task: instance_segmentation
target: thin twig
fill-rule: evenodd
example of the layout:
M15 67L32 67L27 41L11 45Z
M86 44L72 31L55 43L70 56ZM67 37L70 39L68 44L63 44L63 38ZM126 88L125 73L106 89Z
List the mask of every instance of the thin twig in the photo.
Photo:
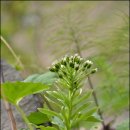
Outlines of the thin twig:
M0 36L1 40L7 47L16 60L19 65L23 68L24 68L24 67L18 56L16 54L7 41L1 36L1 38Z
M102 120L102 125L104 130L105 130L105 123L103 118L102 113L99 107L98 98L97 100L96 91L95 93L94 88L91 80L89 76L88 77L88 82L91 89L93 89L93 95L92 93L94 100L94 101L96 105L99 109L98 108L98 113L100 117ZM74 40L75 46L76 44L76 50L78 54L82 57L82 55L80 49L79 42L77 37L75 37L75 33L73 29L74 28L70 28L70 32L71 31L73 35L72 36Z
M6 110L8 114L9 120L10 120L11 128L13 130L17 130L16 123L12 110L11 106L6 100L6 98L2 89L2 86L1 88L1 93L3 97L4 105ZM2 66L1 67L1 83L4 83L5 82L3 73Z
M20 112L21 116L25 122L29 129L29 130L33 130L33 128L32 123L31 125L27 117L26 116L26 115L22 109L21 109L19 105L15 105L15 106L19 112Z
M96 106L99 107L99 106L98 100L96 94L94 90L93 85L89 76L88 77L88 82L91 89L93 89L93 93L92 93ZM105 128L105 124L104 121L101 110L100 111L100 107L98 110L98 113L100 117L102 119L102 123L103 129L104 127ZM105 129L104 129L104 130L105 130Z

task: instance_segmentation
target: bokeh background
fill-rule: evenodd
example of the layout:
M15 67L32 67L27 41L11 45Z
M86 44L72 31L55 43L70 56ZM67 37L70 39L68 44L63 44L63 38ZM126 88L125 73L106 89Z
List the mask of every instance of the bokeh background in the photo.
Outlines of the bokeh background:
M1 34L11 47L14 51L22 64L22 67L19 63L14 57L7 46L1 40L1 57L5 60L15 68L20 71L24 79L29 75L36 73L44 73L52 63L55 60L62 57L67 54L71 55L75 53L80 53L84 58L92 60L95 64L94 65L98 68L99 72L91 77L93 85L97 95L100 107L103 113L106 122L109 120L114 120L114 125L116 125L123 121L128 120L129 80L129 21L129 1L7 1L9 2L3 1L1 3Z

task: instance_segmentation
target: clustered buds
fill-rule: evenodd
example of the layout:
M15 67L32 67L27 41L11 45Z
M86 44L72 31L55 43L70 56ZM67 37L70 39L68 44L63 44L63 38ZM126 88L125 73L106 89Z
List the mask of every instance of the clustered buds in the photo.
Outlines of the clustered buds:
M85 60L82 58L77 54L73 55L75 56L66 56L60 60L55 62L56 63L54 63L51 65L53 66L48 69L52 72L54 72L58 73L59 77L59 78L63 78L63 76L67 76L67 73L69 73L68 70L71 69L72 69L76 72L82 71L82 73L86 73L86 71L88 71L91 67L93 63L91 61L87 60ZM97 71L97 67L96 69L92 69L90 72L90 74L92 74L96 72Z
M92 65L93 63L90 61L88 60L84 62L83 66L84 68L87 67L89 69Z

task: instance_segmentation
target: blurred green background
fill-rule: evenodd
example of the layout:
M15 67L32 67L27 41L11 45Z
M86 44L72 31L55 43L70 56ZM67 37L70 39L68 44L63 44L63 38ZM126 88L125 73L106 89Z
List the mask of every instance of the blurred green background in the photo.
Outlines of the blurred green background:
M24 78L31 74L38 73L42 73L46 71L53 61L67 54L81 53L82 57L90 59L94 62L96 67L99 69L98 73L92 76L92 80L99 102L102 111L107 122L110 118L115 119L121 116L123 120L128 118L128 103L129 83L128 79L129 75L129 14L128 16L129 8L129 1L22 1L13 1L7 2L1 1L1 33L4 38L9 44L13 49L17 55L20 59L24 67L25 68L20 71ZM2 59L6 60L10 64L18 69L19 67L16 60L12 55L7 47L2 41L1 44L1 53ZM122 120L120 118L119 122Z

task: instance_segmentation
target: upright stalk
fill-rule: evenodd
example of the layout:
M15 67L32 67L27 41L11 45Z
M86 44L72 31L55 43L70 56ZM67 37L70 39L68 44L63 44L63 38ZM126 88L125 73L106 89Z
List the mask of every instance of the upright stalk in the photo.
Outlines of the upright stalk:
M99 109L98 108L98 113L100 117L102 120L102 125L104 130L105 130L105 125L103 117L101 111L99 107L98 99L97 98L96 93L97 92L93 91L93 95L92 93L94 100L94 101L96 105ZM73 39L73 40L76 46L76 50L78 54L82 57L82 55L80 49L78 38L75 36L75 33L73 29L74 28L70 28L70 30L72 33L71 32ZM94 88L91 80L89 76L88 77L88 81L90 88L94 90Z
M80 98L80 97L82 93L82 85L84 78L90 74L94 74L97 70L95 67L95 69L91 68L92 64L92 62L88 60L86 60L82 58L77 54L73 55L75 56L66 56L57 62L53 63L51 67L48 69L52 72L58 73L57 74L59 78L57 81L57 84L61 86L57 86L57 91L48 92L48 94L58 100L56 100L56 101L52 100L60 107L60 112L62 113L56 112L49 110L48 113L46 111L46 109L41 112L46 113L47 113L49 115L56 116L63 125L59 125L59 128L65 130L72 130L72 128L82 121L88 119L88 121L91 121L87 118L90 117L95 111L96 113L96 109L94 108L89 111L85 111L89 104L91 103L86 102L86 100L91 94L90 92L86 93L83 94L83 97ZM56 124L54 119L51 120ZM89 74L88 72L89 69ZM58 101L59 101L59 103L57 102Z
M105 130L105 125L104 121L101 110L100 111L100 107L98 110L98 113L99 115L102 120L102 125L104 129ZM99 104L98 101L95 91L92 92L94 93L92 93L96 106L99 107ZM92 83L90 77L88 75L88 80L90 88L94 90Z
M71 118L72 108L72 102L71 91L69 89L69 110L68 117L69 125L67 129L67 130L71 130L71 121L70 123Z
M23 69L24 67L22 63L19 58L19 56L18 58L15 52L11 47L7 41L1 36L0 38L1 40L6 46L14 57L18 63Z
M16 106L17 110L19 111L23 119L27 125L29 129L29 130L33 130L33 127L28 123L30 123L22 109L17 105Z

